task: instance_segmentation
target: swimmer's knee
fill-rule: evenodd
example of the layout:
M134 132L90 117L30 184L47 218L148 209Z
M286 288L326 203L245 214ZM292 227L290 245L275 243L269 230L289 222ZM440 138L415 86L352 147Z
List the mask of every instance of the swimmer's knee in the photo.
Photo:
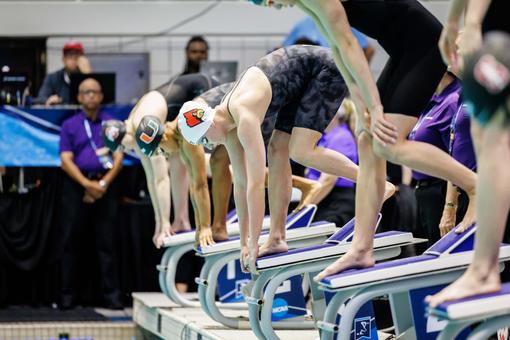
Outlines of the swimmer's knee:
M289 151L289 157L294 161L302 165L305 165L309 163L309 157L313 152L313 148L307 148L302 146L302 144L300 148L297 144L291 144Z
M268 144L268 157L271 157L280 153L283 152L287 153L287 149L289 148L289 137L287 134L273 133Z

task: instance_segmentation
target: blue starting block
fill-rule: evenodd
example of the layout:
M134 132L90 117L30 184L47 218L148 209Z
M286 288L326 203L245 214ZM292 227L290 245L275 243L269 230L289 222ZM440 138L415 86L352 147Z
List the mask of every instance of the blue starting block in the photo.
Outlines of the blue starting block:
M323 279L320 283L322 289L335 294L325 310L324 321L316 323L321 330L321 340L332 339L337 331L339 340L346 340L350 339L355 316L360 308L366 303L378 296L389 295L391 310L394 323L396 336L424 339L428 335L426 329L415 329L415 319L423 318L425 311L421 301L421 308L413 310L410 295L418 290L450 283L461 275L472 260L475 227L471 226L459 235L453 230L424 252L423 255L381 263L370 268L349 270ZM500 248L500 262L510 260L510 246L502 244ZM339 326L335 321L340 314L340 321ZM427 325L430 319L421 323Z
M249 306L249 317L251 328L259 339L279 339L273 329L313 329L315 325L315 320L322 320L326 306L324 293L317 289L317 284L313 282L312 277L332 263L340 256L346 253L350 247L354 231L355 220L352 219L323 243L318 245L295 249L282 253L266 256L258 259L257 266L260 275L254 277L254 282L250 295L247 299ZM307 277L310 284L312 303L312 312L314 320L307 320L299 319L274 322L271 317L275 295L280 286L290 278L303 273ZM399 255L403 246L418 242L420 239L414 239L411 233L405 233L393 231L376 234L374 242L375 256L377 260L388 259ZM377 225L381 218L380 214Z
M220 307L227 307L227 306L216 303L215 298L219 274L222 268L232 261L239 259L240 251L240 241L238 237L227 241L214 244L203 249L199 248L197 253L205 259L200 276L196 281L199 285L198 290L200 303L203 309L212 319L232 328L238 328L249 329L249 323L247 319L227 317L221 312ZM305 207L297 213L288 216L286 226L286 239L290 248L302 247L321 243L334 233L337 229L333 223L323 222L311 223L316 210L316 205L310 205ZM269 233L265 232L260 237L259 242L262 243L266 241ZM246 304L242 304L242 308L247 309Z
M505 283L499 292L479 295L454 301L445 302L436 307L428 310L428 314L448 321L447 325L441 332L438 338L440 340L447 340L454 339L466 328L476 323L480 323L471 333L468 339L473 340L485 340L502 328L510 327L510 283Z
M163 255L160 263L157 267L159 274L159 282L162 292L172 301L184 307L199 307L199 301L193 300L177 291L175 283L175 277L178 263L184 254L194 249L195 245L195 230L185 232L179 233L166 238L163 245L166 249ZM237 215L234 209L227 214L227 233L232 236L239 235L239 226L237 222ZM262 229L267 230L269 227L269 216L265 216Z

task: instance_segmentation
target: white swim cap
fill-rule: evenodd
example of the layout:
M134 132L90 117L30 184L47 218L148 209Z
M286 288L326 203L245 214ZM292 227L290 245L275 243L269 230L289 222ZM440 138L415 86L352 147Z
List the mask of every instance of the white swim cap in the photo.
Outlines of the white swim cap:
M179 112L178 119L178 126L184 139L192 145L203 144L200 142L211 125L215 115L215 111L207 105L197 102L189 101L184 103Z

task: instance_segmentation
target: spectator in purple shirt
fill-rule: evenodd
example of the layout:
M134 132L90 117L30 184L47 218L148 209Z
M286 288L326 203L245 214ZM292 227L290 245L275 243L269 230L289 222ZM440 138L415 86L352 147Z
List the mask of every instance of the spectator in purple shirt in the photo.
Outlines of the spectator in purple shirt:
M475 160L473 148L470 137L469 121L459 121L459 116L464 115L460 101L461 83L454 74L447 72L442 79L434 95L421 115L416 125L409 135L409 139L429 143L452 155L457 160L471 170L475 169ZM456 222L462 220L466 212L469 201L467 194L448 183L442 180L413 170L413 178L416 182L415 194L417 202L417 218L418 232L423 232L422 236L428 238L428 244L432 244L454 227ZM452 131L455 132L455 139L450 142Z
M452 118L449 131L449 145L448 152L458 161L473 171L477 171L477 162L471 135L471 120L466 108L459 98L458 108ZM448 181L446 193L445 204L441 220L439 225L441 233L441 236L453 228L462 216L465 211L465 206L468 200L465 192Z
M103 121L113 118L104 113L100 109L103 96L100 84L91 77L80 83L78 100L84 109L64 122L61 129L60 154L63 170L69 176L64 176L62 191L62 231L63 245L61 296L61 309L71 309L77 302L76 282L79 269L77 265L79 250L83 243L80 237L83 230L92 231L95 237L95 244L99 261L105 307L119 310L122 306L118 282L116 262L114 254L114 225L117 209L117 199L115 189L114 180L121 169L123 156L121 151L110 155L104 146L101 131ZM86 244L87 249L93 246Z

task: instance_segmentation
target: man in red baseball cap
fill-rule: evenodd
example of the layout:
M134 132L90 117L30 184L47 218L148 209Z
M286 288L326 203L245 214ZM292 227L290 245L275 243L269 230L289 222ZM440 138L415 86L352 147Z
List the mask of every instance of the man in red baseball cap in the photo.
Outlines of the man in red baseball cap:
M83 46L80 42L74 41L73 41L65 44L63 48L63 55L69 55L71 54L82 55L84 54L84 50Z
M71 103L70 92L69 88L70 82L70 74L75 73L91 73L91 68L90 64L84 53L83 45L79 42L73 41L65 44L62 49L63 55L62 59L64 66L63 68L55 72L48 74L44 80L43 84L40 89L36 101L42 103L48 106L59 104L67 104Z

